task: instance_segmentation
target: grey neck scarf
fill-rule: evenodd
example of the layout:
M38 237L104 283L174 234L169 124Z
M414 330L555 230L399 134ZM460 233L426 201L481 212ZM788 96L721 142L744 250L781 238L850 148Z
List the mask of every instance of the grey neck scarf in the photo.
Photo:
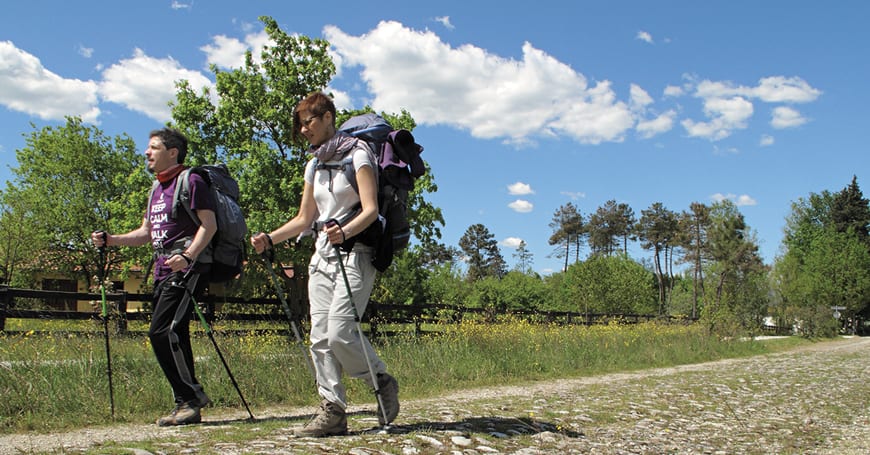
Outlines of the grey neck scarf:
M353 148L357 141L357 139L341 131L337 131L334 136L319 146L313 146L309 148L308 152L312 154L321 162L328 162L340 157Z

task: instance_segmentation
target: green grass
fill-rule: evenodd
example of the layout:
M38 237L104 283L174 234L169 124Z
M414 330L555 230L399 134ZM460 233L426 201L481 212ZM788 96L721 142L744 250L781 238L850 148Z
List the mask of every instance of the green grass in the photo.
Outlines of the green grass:
M374 340L377 350L401 384L404 399L430 397L460 388L523 383L536 380L582 376L691 363L733 357L754 355L789 348L802 341L791 339L761 342L728 340L709 336L701 326L647 324L565 327L511 321L495 324L468 323L441 326L437 334L396 336ZM30 431L41 432L101 425L111 422L104 341L101 325L90 321L90 331L82 332L80 323L66 323L76 327L61 332L56 321L51 323L51 332L44 332L38 321L29 321L35 332L0 333L0 409L0 433ZM216 340L255 415L259 406L276 405L300 406L318 403L312 379L296 342L273 330L247 334L223 334L217 326ZM145 335L113 336L111 342L116 422L150 422L171 408L171 390L162 375ZM192 325L197 376L217 407L244 409L210 341L198 325ZM349 399L357 404L375 401L362 381L347 380Z

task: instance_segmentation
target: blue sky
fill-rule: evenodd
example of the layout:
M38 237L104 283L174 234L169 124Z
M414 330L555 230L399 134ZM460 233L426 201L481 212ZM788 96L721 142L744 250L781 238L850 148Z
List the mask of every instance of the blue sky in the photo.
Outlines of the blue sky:
M757 236L765 263L775 260L792 202L822 190L839 191L856 175L865 195L869 194L867 141L870 70L870 2L756 1L515 1L363 2L318 2L244 1L35 1L6 3L0 22L0 179L7 180L25 134L43 126L61 124L65 115L80 116L112 136L128 132L144 151L149 131L170 119L166 103L174 98L173 81L185 77L195 88L213 84L209 62L227 68L240 65L243 50L260 48L266 39L258 16L273 16L284 31L329 39L340 72L330 85L340 108L368 105L388 112L408 110L419 123L415 133L440 189L431 199L445 211L444 243L455 246L469 225L483 223L500 243L502 254L512 267L517 241L526 241L537 272L560 270L561 260L551 257L549 222L558 208L571 201L587 216L610 199L631 205L637 216L656 201L679 213L693 203L733 199ZM649 260L649 253L635 246L630 255Z

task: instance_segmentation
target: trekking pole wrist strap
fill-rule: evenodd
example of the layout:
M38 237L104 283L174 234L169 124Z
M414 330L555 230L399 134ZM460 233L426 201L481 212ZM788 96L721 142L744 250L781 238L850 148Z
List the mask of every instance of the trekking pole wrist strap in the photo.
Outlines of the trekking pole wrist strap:
M192 264L193 262L192 258L190 257L188 253L182 252L177 254L186 260L188 266Z

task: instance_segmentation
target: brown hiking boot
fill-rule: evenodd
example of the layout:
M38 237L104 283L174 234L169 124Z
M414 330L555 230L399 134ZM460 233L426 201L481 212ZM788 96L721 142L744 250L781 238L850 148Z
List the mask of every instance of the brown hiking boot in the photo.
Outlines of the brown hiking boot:
M201 409L211 402L206 396L202 402L189 401L176 406L170 414L164 417L159 418L156 423L159 426L172 426L192 424L201 422Z
M399 389L397 380L387 373L382 373L378 375L378 391L380 395L380 399L378 402L378 407L377 414L379 423L383 426L392 422L396 417L399 411L399 402L398 395ZM384 413L381 407L382 402L386 412L386 422Z
M303 427L294 430L294 434L299 437L321 437L335 435L342 435L347 433L347 422L345 410L339 406L326 400L322 400L320 407L312 419Z

